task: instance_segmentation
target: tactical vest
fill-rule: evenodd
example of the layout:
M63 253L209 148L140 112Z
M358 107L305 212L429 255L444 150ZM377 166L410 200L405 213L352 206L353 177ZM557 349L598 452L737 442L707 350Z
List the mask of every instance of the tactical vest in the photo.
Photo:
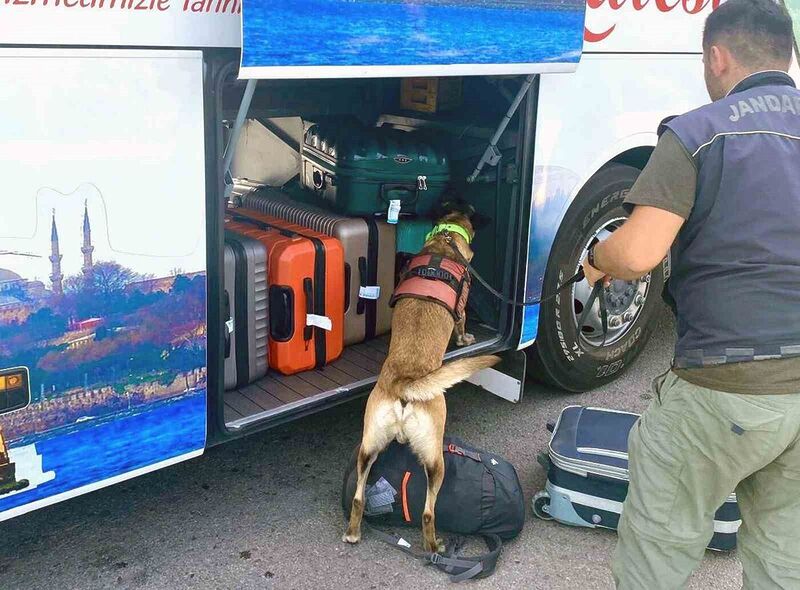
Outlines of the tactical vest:
M401 273L401 278L390 300L390 306L393 307L399 299L410 297L434 302L442 306L450 312L456 322L460 321L465 311L471 282L471 278L466 266L440 255L420 254L410 260Z
M752 75L736 86L727 97L666 122L692 157L697 171L696 202L674 245L669 291L676 305L678 334L674 364L678 369L800 355L800 94L791 78L782 72L764 72Z

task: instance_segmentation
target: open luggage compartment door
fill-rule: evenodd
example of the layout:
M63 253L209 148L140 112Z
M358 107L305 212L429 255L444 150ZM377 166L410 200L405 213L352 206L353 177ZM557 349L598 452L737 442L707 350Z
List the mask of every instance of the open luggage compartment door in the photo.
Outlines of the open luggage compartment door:
M511 350L500 354L501 362L491 368L482 370L469 377L466 381L478 386L503 399L516 403L520 401L523 394L526 371L526 354L522 351L515 351Z
M395 77L486 74L503 75L575 71L582 52L586 2L580 0L557 2L550 0L462 0L455 2L436 0L245 0L243 5L241 78L255 79Z

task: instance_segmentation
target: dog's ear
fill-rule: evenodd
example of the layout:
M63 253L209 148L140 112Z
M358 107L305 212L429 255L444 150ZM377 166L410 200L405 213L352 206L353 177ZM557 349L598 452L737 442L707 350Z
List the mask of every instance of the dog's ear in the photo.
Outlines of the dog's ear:
M454 213L452 212L460 213L470 218L475 214L475 207L463 200L455 198L451 198L442 201L439 207L438 217L442 217L448 213Z
M470 220L476 232L481 229L491 224L492 220L491 217L475 212L470 216Z

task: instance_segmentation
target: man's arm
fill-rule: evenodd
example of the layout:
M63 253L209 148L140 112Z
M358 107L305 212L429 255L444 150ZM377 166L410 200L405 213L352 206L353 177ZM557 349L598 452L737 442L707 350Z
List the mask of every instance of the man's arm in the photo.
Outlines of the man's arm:
M595 268L605 275L624 280L632 280L640 278L657 266L666 256L685 220L677 214L651 206L640 205L635 207L629 219L606 240L597 244L594 250Z
M697 172L692 158L672 131L667 130L662 136L647 165L632 188L626 200L626 206L633 208L630 218L607 239L594 247L594 267L585 260L583 268L591 285L601 278L610 283L611 278L630 280L638 279L652 270L665 258L681 227L690 214L694 204Z

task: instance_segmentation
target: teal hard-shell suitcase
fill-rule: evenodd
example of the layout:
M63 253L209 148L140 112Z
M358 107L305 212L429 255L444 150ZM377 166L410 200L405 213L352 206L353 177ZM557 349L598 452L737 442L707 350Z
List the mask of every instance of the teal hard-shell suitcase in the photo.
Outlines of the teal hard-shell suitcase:
M398 201L401 214L428 215L435 209L450 179L449 160L445 152L429 142L418 138L416 134L383 127L369 128L348 124L326 126L314 124L305 132L302 148L302 183L307 189L312 190L335 211L349 215L369 215L386 213L391 201Z

